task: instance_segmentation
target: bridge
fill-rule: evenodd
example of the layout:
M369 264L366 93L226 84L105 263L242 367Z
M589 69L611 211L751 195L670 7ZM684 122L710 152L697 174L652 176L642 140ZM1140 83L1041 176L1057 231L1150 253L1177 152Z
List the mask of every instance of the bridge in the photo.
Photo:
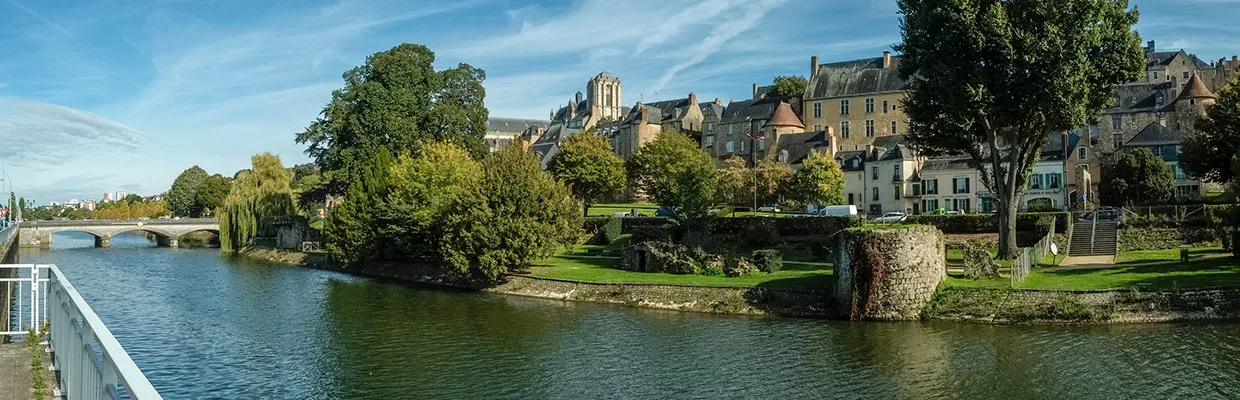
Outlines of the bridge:
M215 219L202 218L196 219L120 220L47 221L25 221L20 224L20 247L31 247L50 248L52 234L59 232L84 232L95 236L95 247L109 247L111 236L124 233L149 233L155 236L160 247L178 247L181 237L191 232L208 231L219 234L219 225Z

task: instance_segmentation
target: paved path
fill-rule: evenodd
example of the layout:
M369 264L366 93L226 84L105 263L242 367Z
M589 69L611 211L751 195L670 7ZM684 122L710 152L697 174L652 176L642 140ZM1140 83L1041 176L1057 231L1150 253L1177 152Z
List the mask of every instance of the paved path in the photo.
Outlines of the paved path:
M1045 270L1064 269L1071 267L1082 267L1087 266L1110 267L1114 266L1116 257L1112 254L1107 256L1069 256L1062 260L1059 267L1055 268L1048 268Z
M30 400L34 398L32 389L33 383L30 373L30 358L28 350L23 344L15 343L0 345L0 400Z

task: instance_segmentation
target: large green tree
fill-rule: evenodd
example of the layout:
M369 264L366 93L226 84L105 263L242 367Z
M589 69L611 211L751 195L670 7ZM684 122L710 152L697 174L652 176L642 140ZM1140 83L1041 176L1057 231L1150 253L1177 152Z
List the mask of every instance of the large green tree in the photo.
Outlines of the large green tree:
M735 206L749 204L752 195L750 171L745 160L738 156L733 156L726 159L716 173L717 198L722 202Z
M1139 36L1132 30L1139 13L1122 0L898 0L903 41L894 50L903 53L899 73L910 85L902 110L911 118L907 138L923 155L963 154L976 161L983 183L997 204L1000 224L1000 258L1009 259L1016 255L1016 214L1029 175L1049 134L1085 126L1114 103L1116 85L1139 79L1146 63Z
M185 217L196 216L201 213L200 208L196 200L196 196L200 187L209 175L205 170L196 165L183 171L174 181L171 187L165 195L165 199L174 216L180 216Z
M1182 153L1179 159L1179 166L1189 175L1213 182L1224 183L1236 180L1237 174L1230 167L1231 158L1240 152L1240 74L1236 74L1225 88L1218 93L1219 99L1212 105L1207 107L1204 116L1196 122L1197 135L1191 135L1184 140Z
M548 172L567 185L576 197L583 202L586 216L590 206L598 201L623 192L626 181L624 161L616 156L606 137L596 135L591 131L570 135L560 143L558 152L553 156L548 165Z
M775 96L803 96L809 83L808 79L802 76L791 75L789 76L775 76L771 90L771 94Z
M779 162L771 158L763 158L757 162L754 168L750 170L750 187L752 191L750 203L757 202L756 207L760 207L777 204L780 200L780 194L788 185L793 175L791 167L787 164Z
M356 267L370 261L379 260L383 258L387 249L386 245L390 240L382 235L381 211L385 206L389 188L389 170L396 160L386 148L381 146L378 150L368 169L358 177L353 178L344 197L343 203L332 209L324 229L324 245L333 260L345 266Z
M1173 170L1164 160L1156 156L1147 147L1120 154L1114 162L1103 166L1105 179L1101 181L1100 189L1103 203L1113 206L1142 205L1163 204L1172 197L1175 179Z
M326 181L333 184L337 192L343 191L343 185L361 177L371 167L380 147L384 147L394 154L418 153L422 145L438 141L450 142L467 149L477 158L486 152L483 142L488 114L483 102L485 91L481 85L486 73L467 64L460 64L455 68L436 72L433 67L435 54L423 45L402 44L389 50L373 54L361 65L344 74L345 86L332 93L332 98L322 111L321 116L296 137L297 142L309 146L306 151L320 168Z
M200 213L194 216L204 216L208 217L213 216L216 209L224 204L224 202L232 188L233 181L229 178L219 174L208 176L199 186L197 191L194 195L194 201Z
M558 247L572 242L581 236L583 218L579 211L580 204L563 184L541 170L538 158L516 146L509 146L483 159L482 164L481 190L464 192L445 214L443 238L440 242L446 263L455 269L489 281L496 281L503 273L529 265L533 261L550 256Z
M463 198L473 195L481 190L482 172L480 163L472 158L467 151L451 143L438 142L424 146L420 156L401 155L390 169L390 192L387 205L383 210L384 235L393 240L396 250L403 256L430 263L437 263L443 260L441 240L443 236L443 222L449 209Z
M785 197L794 203L801 206L814 205L820 206L845 204L843 172L839 164L829 156L815 152L809 155L803 163L802 168L796 171L790 180Z
M296 211L294 206L291 187L292 174L282 164L278 156L268 153L262 153L252 157L252 168L239 173L236 181L221 207L216 213L220 228L220 237L221 251L235 252L247 245L249 241L257 232L260 221L265 217L294 215Z
M674 132L663 132L654 140L637 150L629 162L628 173L631 186L643 192L668 213L675 220L681 222L706 216L715 199L717 178L714 164L709 155L700 150L696 143L686 135Z

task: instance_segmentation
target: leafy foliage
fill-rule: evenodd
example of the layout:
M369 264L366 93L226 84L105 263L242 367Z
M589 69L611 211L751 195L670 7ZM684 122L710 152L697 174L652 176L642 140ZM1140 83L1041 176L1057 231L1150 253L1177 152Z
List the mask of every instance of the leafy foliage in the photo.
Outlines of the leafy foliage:
M663 132L653 141L637 150L629 162L629 179L632 186L646 193L656 203L669 213L673 219L680 221L704 217L712 205L716 192L716 174L714 165L709 156L700 150L695 142L683 134L672 132Z
M164 196L173 215L186 217L199 215L201 212L196 201L197 193L199 188L208 177L208 172L196 165L181 173L174 181L171 187Z
M435 54L423 45L402 44L389 50L372 54L363 65L344 73L345 86L333 92L331 102L322 110L322 117L310 124L305 131L297 135L297 142L308 145L307 152L321 169L325 180L339 188L368 171L381 146L396 154L418 154L423 145L441 141L455 143L477 157L485 153L483 142L488 114L483 102L485 91L481 83L485 78L484 72L467 64L460 64L455 68L437 72L433 68Z
M1100 193L1103 203L1114 206L1163 204L1171 198L1174 187L1174 172L1170 166L1146 148L1142 148L1121 154L1112 164L1104 164L1104 176L1108 177L1101 182Z
M94 212L84 209L75 210L69 209L60 216L70 219L83 219L88 216L100 220L130 219L141 218L157 218L172 214L165 201L124 201L99 204Z
M1233 76L1229 84L1218 93L1219 99L1212 105L1207 107L1205 116L1196 122L1197 135L1189 135L1183 142L1182 154L1179 159L1181 168L1190 175L1209 181L1222 183L1235 181L1240 174L1240 170L1227 168L1232 165L1234 155L1240 154L1240 74Z
M538 158L516 146L510 146L485 158L481 166L482 171L481 190L464 192L444 215L444 229L441 250L447 264L457 270L485 280L495 281L503 274L515 268L523 267L535 260L550 256L558 246L571 243L581 235L583 216L579 213L580 205L565 186L541 170Z
M240 172L236 181L221 207L216 213L220 228L220 242L222 251L238 251L256 234L259 222L263 217L294 215L295 211L290 184L293 175L283 167L279 157L270 153L262 153L252 157L252 169Z
M433 143L425 146L420 156L416 158L403 154L390 169L390 192L383 216L384 235L394 241L395 248L403 255L430 262L437 262L443 258L441 253L442 222L449 208L463 197L481 190L482 172L480 163L472 159L465 150L451 143Z
M716 171L717 179L717 190L718 198L723 202L734 205L740 205L749 203L752 195L752 191L750 183L751 179L750 172L744 159L738 156L732 156L725 160L722 166Z
M607 139L589 131L569 136L560 143L559 151L550 160L547 170L559 180L567 185L576 197L584 203L587 209L592 204L607 197L621 193L624 189L625 179L624 161L616 156Z
M785 96L800 96L805 93L809 83L808 79L802 76L790 75L792 76L776 76L773 81L773 85L771 89L771 95L780 97Z
M324 244L331 258L342 265L355 267L369 261L381 259L384 253L386 240L382 233L383 228L380 224L380 213L389 190L388 181L389 170L396 160L385 147L380 147L369 169L359 177L355 177L348 187L343 203L333 209L325 224L324 233Z
M902 107L911 120L907 138L922 155L964 154L977 163L983 181L997 203L1000 216L1000 259L1015 256L1015 213L1029 175L1050 132L1068 131L1085 125L1114 102L1115 85L1137 80L1144 71L1145 59L1139 36L1131 29L1138 19L1137 10L1128 10L1127 0L1088 0L1072 1L1030 0L996 1L986 0L898 0L903 42L894 48L903 54L899 69L901 77L910 80L910 89Z
M758 161L756 166L751 172L751 181L760 206L770 205L778 203L780 193L786 189L792 177L793 173L791 167L787 164L775 161L775 159L765 158Z
M771 273L778 272L782 267L782 254L779 250L767 249L757 250L752 253L752 261L755 267L762 272Z
M803 167L794 173L788 184L786 198L799 205L836 205L845 204L843 171L837 162L828 156L814 152L803 163Z
M233 183L232 179L219 174L215 174L206 178L195 193L195 204L200 211L199 216L208 216L212 215L216 209L223 205L226 198L231 190Z

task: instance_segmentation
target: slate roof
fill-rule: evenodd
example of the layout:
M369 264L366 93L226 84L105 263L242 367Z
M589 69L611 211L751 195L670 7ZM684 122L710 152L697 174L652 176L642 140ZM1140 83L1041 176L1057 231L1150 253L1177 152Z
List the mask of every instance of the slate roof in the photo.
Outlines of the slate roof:
M843 171L864 171L865 151L861 150L855 151L841 151L836 153L836 158L841 164ZM854 169L849 161L855 158L855 159L861 160Z
M720 122L726 124L730 123L743 122L748 118L753 121L768 120L774 115L780 103L790 97L770 97L761 99L753 99L731 102L724 110Z
M579 118L584 115L588 115L590 110L589 104L589 100L585 99L576 105L576 117ZM553 121L564 121L568 119L567 117L569 112L569 106L568 105L562 107L555 113Z
M898 70L900 56L891 56L892 64L890 68L882 68L883 58L872 58L824 64L820 64L818 73L811 78L807 91L806 99L816 99L853 96L870 93L877 93L906 90L908 86L908 81L901 79Z
M1164 126L1155 122L1148 125L1141 130L1142 131L1125 143L1123 147L1141 147L1165 145L1177 145L1181 143L1181 135L1173 129Z
M1159 82L1157 83L1130 83L1116 86L1117 104L1110 109L1112 113L1120 112L1125 113L1161 110L1174 108L1174 100L1165 95L1176 85L1170 82ZM1158 100L1162 96L1161 106Z
M650 103L637 103L643 108L647 110L647 122L657 124L682 120L687 113L689 107L693 104L688 97L679 99L668 100ZM640 118L640 109L633 107L626 112L624 117L621 122L626 123L631 123Z
M492 132L510 132L519 133L523 132L530 127L535 126L543 127L544 129L550 125L550 121L540 120L522 119L510 118L494 117L488 119L487 131Z
M1173 62L1175 57L1182 53L1191 60L1197 69L1213 69L1210 65L1199 58L1195 55L1189 54L1183 50L1171 52L1146 52L1147 62L1147 66L1151 67L1160 66L1164 67Z
M704 122L719 122L724 112L724 106L713 102L707 102L705 103L700 103L699 106L704 118Z
M814 150L822 148L828 148L830 144L824 131L813 132L785 134L779 136L777 147L781 153L787 151L787 157L784 161L789 164L801 164Z

